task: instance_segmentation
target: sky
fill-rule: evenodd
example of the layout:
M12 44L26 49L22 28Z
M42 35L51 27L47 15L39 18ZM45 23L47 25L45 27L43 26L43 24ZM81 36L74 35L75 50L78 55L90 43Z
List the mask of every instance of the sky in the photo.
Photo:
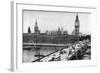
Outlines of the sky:
M27 33L28 31L28 27L30 26L32 32L34 32L34 30L35 22L37 21L40 32L42 32L42 33L46 31L46 30L50 31L54 30L58 30L59 26L60 28L64 28L62 29L68 31L68 32L70 35L75 28L75 23L76 15L78 14L79 19L80 23L80 32L84 34L90 34L91 30L90 29L90 15L92 14L86 13L82 13L68 12L61 12L47 11L38 11L32 10L34 11L30 10L24 10L23 13L23 33Z

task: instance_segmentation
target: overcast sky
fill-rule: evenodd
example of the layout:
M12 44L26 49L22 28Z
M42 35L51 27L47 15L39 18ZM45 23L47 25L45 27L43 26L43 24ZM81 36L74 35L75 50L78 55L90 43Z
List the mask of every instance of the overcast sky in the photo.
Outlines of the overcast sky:
M34 26L37 19L38 26L41 32L45 32L46 30L50 31L51 30L58 30L58 27L63 28L63 30L67 30L69 34L72 33L73 29L74 30L76 15L77 13L70 12L72 13L66 12L56 12L42 11L34 11L24 10L23 13L23 32L26 33L27 33L29 25L30 27L32 32L34 32ZM92 14L82 13L78 13L78 15L80 23L80 32L85 33L90 33L90 15Z

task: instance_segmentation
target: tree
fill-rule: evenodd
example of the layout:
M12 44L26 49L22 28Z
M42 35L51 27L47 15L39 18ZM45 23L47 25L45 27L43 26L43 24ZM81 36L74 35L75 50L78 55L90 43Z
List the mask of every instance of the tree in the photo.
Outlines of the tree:
M29 26L28 29L28 33L31 33L31 30Z

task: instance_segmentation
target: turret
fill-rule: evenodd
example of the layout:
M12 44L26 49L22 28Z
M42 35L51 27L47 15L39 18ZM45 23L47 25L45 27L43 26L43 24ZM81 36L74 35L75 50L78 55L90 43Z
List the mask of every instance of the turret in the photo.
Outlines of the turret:
M38 28L37 21L35 22L34 33L40 33L39 29Z

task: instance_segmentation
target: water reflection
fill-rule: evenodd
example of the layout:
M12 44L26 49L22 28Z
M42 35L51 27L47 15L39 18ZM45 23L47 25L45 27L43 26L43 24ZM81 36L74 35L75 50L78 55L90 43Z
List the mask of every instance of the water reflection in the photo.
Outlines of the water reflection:
M31 62L35 60L40 59L38 58L40 57L35 55L39 55L39 54L44 56L56 51L61 49L63 47L39 47L41 48L37 50L37 49L33 47L29 49L24 49L23 52L23 57L22 61L25 62Z

